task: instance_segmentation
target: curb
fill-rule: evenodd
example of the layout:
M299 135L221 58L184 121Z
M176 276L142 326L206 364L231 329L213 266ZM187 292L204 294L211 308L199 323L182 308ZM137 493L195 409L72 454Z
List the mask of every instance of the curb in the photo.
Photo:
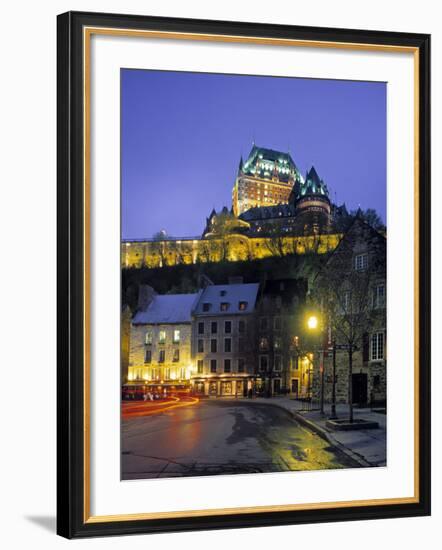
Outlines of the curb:
M304 417L298 412L289 410L284 407L285 410L291 413L298 422L306 426L317 434L333 446L337 448L347 456L363 467L375 467L376 465L368 461L364 457L353 451L334 438L328 431L322 428L312 421Z
M278 403L268 403L268 405L277 407L285 411L293 416L293 418L301 424L307 427L318 435L358 464L363 467L377 467L377 465L366 460L363 456L356 453L337 440L326 430L319 426L314 422L306 418L299 413L288 408ZM262 403L261 401L256 404Z

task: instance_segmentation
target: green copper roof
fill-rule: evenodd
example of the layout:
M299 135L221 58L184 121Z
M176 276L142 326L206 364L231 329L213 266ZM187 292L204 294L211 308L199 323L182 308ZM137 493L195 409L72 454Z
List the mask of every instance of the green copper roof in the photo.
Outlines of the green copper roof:
M271 179L276 175L280 181L297 180L303 180L290 154L266 148L258 147L254 144L245 163L241 159L239 167L239 173L260 177L265 179L267 178Z
M295 186L293 191L295 200L299 200L307 196L317 196L329 199L329 192L327 186L322 179L320 179L314 167L312 167L307 173L304 181L300 183Z

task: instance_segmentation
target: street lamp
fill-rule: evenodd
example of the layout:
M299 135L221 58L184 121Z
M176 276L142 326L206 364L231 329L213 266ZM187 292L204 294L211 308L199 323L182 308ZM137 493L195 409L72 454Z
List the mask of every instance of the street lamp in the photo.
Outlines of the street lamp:
M320 348L319 352L320 364L320 383L321 387L320 398L320 414L322 415L326 414L324 412L324 350ZM317 330L319 326L319 318L315 315L310 315L307 320L307 326L309 330Z
M318 317L314 315L310 315L307 321L307 325L310 330L316 330L318 326L319 322Z

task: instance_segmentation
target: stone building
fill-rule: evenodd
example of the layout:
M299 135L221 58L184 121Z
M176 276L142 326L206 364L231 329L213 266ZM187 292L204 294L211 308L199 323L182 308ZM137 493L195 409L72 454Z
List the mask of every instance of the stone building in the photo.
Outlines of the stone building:
M290 279L283 280L268 280L262 286L256 306L256 347L258 370L259 377L256 382L256 393L269 396L288 393L298 396L305 394L308 381L303 375L306 362L302 362L298 351L297 340L299 332L299 321L302 317L307 289L306 280Z
M121 312L121 359L120 357L121 365L121 379L122 383L126 383L128 379L129 368L130 344L130 340L131 320L132 314L130 309L128 305L123 305Z
M301 175L289 153L285 153L265 148L258 147L254 144L246 161L240 160L237 177L232 192L232 206L234 215L237 216L253 207L268 206L287 202L295 182L301 182Z
M315 353L313 381L313 396L319 399L321 391L320 361L324 366L324 397L326 402L330 402L332 389L332 359L331 344L334 339L338 347L336 355L336 367L337 377L336 386L337 402L347 403L351 392L353 404L382 404L386 402L387 344L386 303L386 237L377 231L357 216L338 246L331 255L316 279L313 293L320 297L324 306L324 324L331 328L328 346L321 345L325 353ZM350 385L349 366L352 361L351 387ZM351 359L348 350L352 347Z
M128 381L134 383L141 383L157 391L172 390L189 387L192 372L191 355L191 312L199 294L181 294L157 295L151 287L145 286L140 288L139 309L132 319L130 339L130 349L128 373Z
M255 308L259 287L257 283L245 284L232 280L228 285L209 285L201 291L192 311L192 358L195 370L191 382L194 392L201 395L212 396L244 397L253 386L256 377L254 317Z

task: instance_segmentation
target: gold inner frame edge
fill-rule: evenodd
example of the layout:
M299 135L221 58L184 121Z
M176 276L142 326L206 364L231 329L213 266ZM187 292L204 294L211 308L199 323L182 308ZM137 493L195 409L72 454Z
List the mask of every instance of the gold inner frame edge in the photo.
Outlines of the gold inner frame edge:
M94 523L162 519L202 517L224 515L290 511L312 510L400 504L404 505L419 502L419 343L419 207L419 51L418 47L375 44L288 39L197 33L120 29L105 27L84 27L83 31L84 135L83 145L84 189L84 279L84 401L83 408L84 430L84 484L83 515L84 523ZM225 42L294 47L327 48L362 51L400 53L413 53L414 71L414 225L415 229L414 250L414 439L414 495L410 497L295 504L176 511L92 516L90 510L90 317L90 143L90 40L93 34L132 37L220 42Z

